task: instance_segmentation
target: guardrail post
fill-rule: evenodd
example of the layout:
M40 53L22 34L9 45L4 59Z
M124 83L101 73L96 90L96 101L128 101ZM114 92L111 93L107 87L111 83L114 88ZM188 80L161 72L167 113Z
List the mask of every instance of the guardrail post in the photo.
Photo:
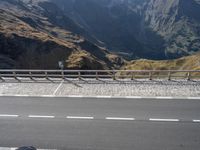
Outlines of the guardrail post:
M187 80L190 81L191 79L191 73L189 71L187 74Z
M149 80L152 80L152 72L150 70L149 75Z
M115 72L113 70L112 74L113 72L113 80L116 80Z
M171 81L171 72L169 72L168 75L168 80Z
M31 80L34 79L32 77L32 73L33 72L29 71L29 75Z
M65 79L64 72L62 69L61 74L63 81Z
M134 78L134 72L132 72L131 80L134 80L135 76Z
M81 72L79 70L78 75L78 79L81 80Z
M16 80L17 80L17 76L15 71L13 71L13 75Z
M0 80L4 81L1 74L0 72Z
M48 79L48 75L46 70L45 72L45 76L47 80Z
M99 78L98 76L98 72L96 72L96 80L100 79Z

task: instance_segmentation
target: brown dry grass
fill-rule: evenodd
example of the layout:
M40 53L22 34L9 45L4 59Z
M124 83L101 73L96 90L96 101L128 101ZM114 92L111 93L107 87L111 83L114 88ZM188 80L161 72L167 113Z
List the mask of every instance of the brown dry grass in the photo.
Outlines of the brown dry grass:
M170 60L158 61L142 59L139 60L135 60L125 64L122 68L122 69L129 70L200 70L200 53L197 53L197 54L190 56L185 57L178 59Z
M169 60L160 61L148 60L145 59L135 60L127 63L120 69L125 70L200 70L200 53L198 53L196 54L191 56L183 57L179 59ZM174 72L173 75L174 76L183 76L184 74L185 78L187 76L187 72L183 73L184 72L180 72L178 73ZM200 73L194 72L196 73L191 73L191 76L199 78L200 77ZM168 75L168 73L161 73L157 72L159 73L154 73L154 76L159 75L169 76Z

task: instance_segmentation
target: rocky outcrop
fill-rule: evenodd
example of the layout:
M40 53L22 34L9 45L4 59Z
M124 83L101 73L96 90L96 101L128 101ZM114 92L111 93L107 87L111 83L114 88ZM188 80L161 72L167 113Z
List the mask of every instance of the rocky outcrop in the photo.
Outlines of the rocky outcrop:
M200 13L200 6L196 1L192 0L170 0L166 1L160 0L151 0L146 7L147 8L145 12L145 21L148 26L155 32L157 33L164 39L165 43L165 53L168 59L169 58L174 58L190 54L192 54L200 49L200 18L198 14Z
M76 33L84 34L84 30L77 25L69 18L62 13L63 12L56 7L57 6L53 7L53 3L45 2L41 4L36 2L42 2L40 1L34 1L34 3L26 0L22 1L8 0L2 0L0 3L0 68L9 68L32 69L58 69L58 61L63 61L66 69L107 69L117 67L107 56L110 53L104 49L97 46ZM76 58L71 56L76 54Z
M136 59L140 58L153 59L171 59L193 54L200 50L200 18L198 14L200 14L200 0L0 0L0 56L1 68L44 68L52 69L58 67L57 63L61 60L65 62L66 68L93 68L98 69L117 68L124 63L124 60L111 52L125 56L129 59Z
M109 49L116 52L126 52L132 54L132 58L169 59L192 54L200 49L200 18L198 14L200 14L200 4L199 0L83 0L58 0L56 1L50 0L55 3L74 21L79 24L91 35L100 41L102 45L106 46Z

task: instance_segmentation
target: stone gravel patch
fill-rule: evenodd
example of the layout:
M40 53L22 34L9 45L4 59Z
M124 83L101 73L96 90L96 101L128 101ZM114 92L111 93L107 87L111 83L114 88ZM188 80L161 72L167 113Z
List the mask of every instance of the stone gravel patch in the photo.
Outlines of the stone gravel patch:
M110 80L96 81L87 80L83 81L73 81L76 85L64 83L57 94L61 96L64 95L78 95L95 96L99 95L100 96L149 96L175 96L179 97L184 96L200 96L200 81L187 81L183 80L175 81L157 80L155 81L143 80L131 81L126 80L114 81Z
M200 97L200 80L191 81L183 80L175 80L171 81L165 80L153 80L151 81L146 79L134 80L133 81L126 79L113 81L112 79L99 79L101 80L89 79L80 80L76 79L67 79L61 83L61 80L53 80L55 79L48 80L42 79L44 80L33 81L27 78L27 80L20 82L14 80L10 80L6 81L0 83L0 94L9 95L49 95L53 95L53 92L57 96L79 95L86 96L162 96L187 97L191 96L192 97Z

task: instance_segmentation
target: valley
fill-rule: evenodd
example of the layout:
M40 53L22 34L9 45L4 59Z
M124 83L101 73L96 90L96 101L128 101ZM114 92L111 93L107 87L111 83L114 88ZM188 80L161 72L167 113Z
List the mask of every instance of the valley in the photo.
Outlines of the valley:
M62 61L66 69L124 69L199 69L198 62L200 46L200 18L198 14L200 13L200 2L197 0L170 0L166 1L160 0L66 0L0 0L0 68L5 69L15 68L20 69L58 69L58 61Z

